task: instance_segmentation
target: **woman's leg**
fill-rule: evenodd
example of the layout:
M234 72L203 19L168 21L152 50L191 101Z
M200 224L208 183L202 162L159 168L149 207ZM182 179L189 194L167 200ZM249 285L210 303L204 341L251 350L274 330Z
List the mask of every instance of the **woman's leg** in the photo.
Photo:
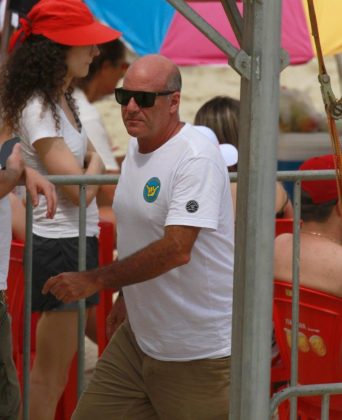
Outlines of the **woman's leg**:
M43 312L37 327L36 338L36 355L30 377L30 418L36 420L54 420L57 404L62 394L68 379L69 368L77 348L77 333L78 315L77 311L59 312L52 311L50 312Z

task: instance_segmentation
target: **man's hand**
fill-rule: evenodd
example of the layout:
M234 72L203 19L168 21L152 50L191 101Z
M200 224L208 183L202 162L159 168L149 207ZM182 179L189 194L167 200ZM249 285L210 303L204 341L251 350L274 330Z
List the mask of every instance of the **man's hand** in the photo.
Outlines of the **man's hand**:
M102 288L94 271L89 271L87 272L74 272L62 273L49 279L45 284L42 291L43 294L51 293L58 299L65 303L69 303L90 296L98 291Z
M46 196L47 208L46 218L53 218L55 214L56 210L57 202L57 197L54 185L47 180L46 178L30 167L26 167L25 170L26 179L25 180L27 189L31 197L32 202L34 207L38 206L39 200L38 194L42 194Z
M126 308L125 304L124 297L119 295L115 301L111 310L106 320L106 335L109 340L114 333L124 321L126 318Z

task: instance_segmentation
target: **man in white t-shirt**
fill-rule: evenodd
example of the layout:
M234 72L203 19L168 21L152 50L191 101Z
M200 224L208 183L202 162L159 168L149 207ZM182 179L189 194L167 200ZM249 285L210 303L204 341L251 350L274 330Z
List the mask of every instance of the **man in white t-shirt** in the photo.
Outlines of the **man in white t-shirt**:
M56 207L56 196L54 186L32 169L24 166L20 145L16 144L6 163L6 168L0 169L0 228L1 232L0 237L0 363L1 367L0 372L0 418L12 420L17 419L19 410L20 398L20 391L16 371L12 357L12 345L10 321L7 312L6 298L7 280L9 261L10 248L12 235L11 226L11 212L9 200L7 195L22 179L26 181L26 186L31 195L33 206L38 205L38 194L41 193L45 194L47 199L47 208L46 217L53 218ZM0 135L0 145L7 136L5 135Z
M127 71L122 88L116 89L116 98L122 107L122 117L129 134L134 137L130 143L115 196L114 207L117 216L118 246L119 260L106 267L82 273L65 273L50 279L44 290L67 302L86 296L90 293L108 287L122 288L127 308L128 319L114 335L97 365L95 373L74 414L73 419L113 418L140 419L150 418L195 419L228 418L230 365L234 243L233 239L234 219L227 169L218 149L191 125L182 123L179 118L181 79L180 71L170 60L156 54L138 59Z

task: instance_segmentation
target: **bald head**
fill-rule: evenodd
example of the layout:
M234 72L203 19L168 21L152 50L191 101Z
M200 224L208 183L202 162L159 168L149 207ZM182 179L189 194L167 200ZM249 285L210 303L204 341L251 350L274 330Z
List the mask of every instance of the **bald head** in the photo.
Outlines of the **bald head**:
M124 87L128 88L134 80L134 85L141 83L145 88L141 90L159 91L161 90L180 91L182 83L180 72L178 68L172 61L165 57L157 54L155 55L148 55L140 58L133 63L128 69L124 78Z

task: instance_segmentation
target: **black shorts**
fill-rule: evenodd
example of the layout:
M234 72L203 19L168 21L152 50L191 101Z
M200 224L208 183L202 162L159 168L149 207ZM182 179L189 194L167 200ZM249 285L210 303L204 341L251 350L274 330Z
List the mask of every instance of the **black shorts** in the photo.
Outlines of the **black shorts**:
M33 235L32 286L32 311L62 311L77 310L77 302L66 304L56 298L50 293L44 296L41 292L44 285L49 278L63 272L74 271L78 271L78 237L53 239ZM87 270L98 267L98 240L95 236L86 238L86 264ZM86 298L86 307L99 303L98 293Z

